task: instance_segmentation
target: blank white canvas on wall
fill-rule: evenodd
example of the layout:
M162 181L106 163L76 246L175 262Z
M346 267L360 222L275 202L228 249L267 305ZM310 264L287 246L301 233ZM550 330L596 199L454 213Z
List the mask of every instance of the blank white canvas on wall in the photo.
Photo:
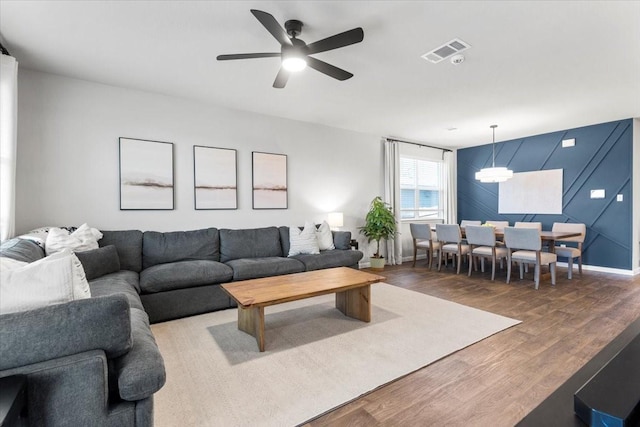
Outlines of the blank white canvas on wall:
M498 213L503 214L562 214L563 178L563 169L554 169L528 172L514 173L512 179L499 183L499 200Z

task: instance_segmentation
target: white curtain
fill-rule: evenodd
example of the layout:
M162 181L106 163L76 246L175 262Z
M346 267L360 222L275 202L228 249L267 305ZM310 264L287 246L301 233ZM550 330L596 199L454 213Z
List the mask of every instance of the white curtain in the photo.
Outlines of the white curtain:
M444 184L444 199L446 218L444 218L446 224L457 224L457 194L456 163L456 151L452 152L444 152L443 182Z
M0 81L0 206L0 242L13 236L15 232L15 180L17 133L17 78L18 64L14 57L2 54L1 58Z
M400 188L399 167L400 157L399 142L385 139L384 144L384 199L391 207L395 216L398 228L400 228ZM386 241L386 251L387 263L391 265L402 264L402 239L398 236L397 238Z

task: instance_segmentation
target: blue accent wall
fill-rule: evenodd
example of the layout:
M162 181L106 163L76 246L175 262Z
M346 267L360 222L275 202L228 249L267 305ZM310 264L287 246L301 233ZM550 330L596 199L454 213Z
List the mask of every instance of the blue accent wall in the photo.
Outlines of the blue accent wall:
M475 173L482 168L491 166L492 144L457 150L457 186L458 220L507 220L512 226L515 221L540 221L544 230L550 230L554 222L586 223L587 233L583 249L583 264L622 269L632 269L632 131L632 119L619 121L560 131L496 144L495 166L506 166L516 173L552 169L563 169L563 215L535 214L498 215L498 184L486 184L475 180ZM606 189L606 199L590 199L590 189ZM561 140L575 137L576 143L575 147L562 148ZM616 194L623 194L623 202L616 202Z

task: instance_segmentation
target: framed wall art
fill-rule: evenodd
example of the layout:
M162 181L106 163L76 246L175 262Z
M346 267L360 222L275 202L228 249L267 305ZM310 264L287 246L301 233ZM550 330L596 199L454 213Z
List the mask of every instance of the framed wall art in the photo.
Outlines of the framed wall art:
M288 205L287 172L287 155L256 152L252 152L252 163L253 209L287 209Z
M120 137L119 142L120 178L120 210L174 210L174 180L173 157L173 143L135 139Z
M218 148L203 146L193 146L194 164L194 204L196 210L223 209L237 209L237 151L233 149Z

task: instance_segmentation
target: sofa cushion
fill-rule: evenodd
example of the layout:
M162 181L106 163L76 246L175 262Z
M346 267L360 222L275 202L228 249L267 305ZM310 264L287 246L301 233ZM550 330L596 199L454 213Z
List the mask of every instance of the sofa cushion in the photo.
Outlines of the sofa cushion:
M283 257L283 255L278 228L274 227L266 227L266 228L234 230L226 229L220 229L220 261L225 263L231 260L247 258Z
M119 356L131 349L130 306L123 295L114 295L106 298L89 298L17 313L3 315L0 324L0 371L6 370L95 349L103 349L109 358Z
M93 297L107 296L119 293L126 295L130 305L133 308L143 309L139 294L139 280L138 273L126 270L121 271L105 275L90 281L89 284L91 291Z
M305 266L306 271L317 270L326 268L341 267L343 266L348 267L356 265L363 258L363 253L359 251L349 250L330 250L322 251L317 255L313 255L303 254L294 256L294 258L302 262Z
M142 245L143 233L138 230L124 230L120 231L102 231L103 237L98 242L100 247L104 247L112 244L116 247L120 263L121 270L128 270L140 273L142 269Z
M25 262L34 262L44 257L45 253L43 248L33 241L25 239L15 238L3 242L0 246L0 257L6 257Z
M335 249L346 250L350 250L351 248L350 244L351 236L351 232L347 231L332 231L334 241Z
M220 261L218 229L214 228L203 229L190 231L162 232L148 231L144 232L142 249L143 257L143 268L145 269L155 265L182 261L199 260Z
M163 386L166 380L166 375L163 360L150 328L148 316L143 310L132 308L130 312L132 348L126 354L114 360L113 364L117 373L118 390L121 398L128 401L137 401L151 396Z
M140 286L142 293L146 294L203 285L228 282L233 278L233 270L228 266L219 262L203 260L197 260L195 261L185 261L156 265L143 270L140 274Z
M233 268L233 279L234 281L288 274L302 272L305 270L304 264L300 261L294 258L272 257L264 257L262 258L253 258L237 259L229 261L226 264Z
M104 247L86 251L76 252L76 255L82 264L87 280L92 280L106 274L113 273L120 271L120 263L118 253L116 247L113 245L109 245Z

